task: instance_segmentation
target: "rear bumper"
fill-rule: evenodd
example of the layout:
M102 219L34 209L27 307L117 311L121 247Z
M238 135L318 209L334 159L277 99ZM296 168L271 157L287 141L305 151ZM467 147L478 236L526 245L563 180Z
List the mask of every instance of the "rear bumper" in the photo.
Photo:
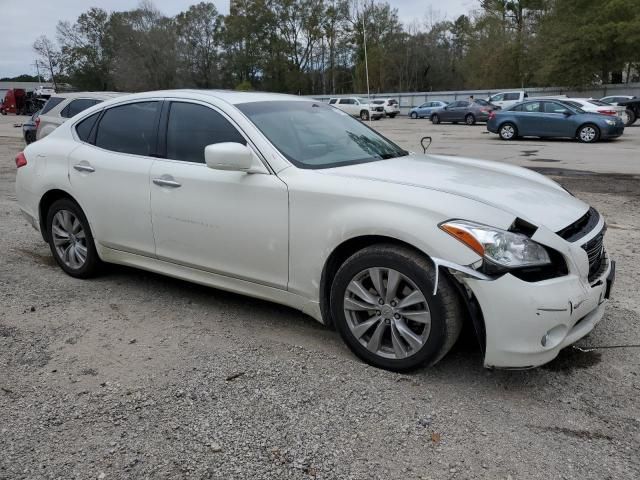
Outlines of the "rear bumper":
M616 138L620 136L624 133L624 126L608 126L608 128L603 130L601 133L601 138Z
M613 263L607 258L607 265L600 277L590 284L574 274L539 282L525 282L509 274L492 281L468 278L464 281L473 292L481 308L486 330L486 346L484 363L486 367L511 368L529 368L538 366L553 360L562 349L574 343L592 331L603 316L607 299L613 279L609 279Z

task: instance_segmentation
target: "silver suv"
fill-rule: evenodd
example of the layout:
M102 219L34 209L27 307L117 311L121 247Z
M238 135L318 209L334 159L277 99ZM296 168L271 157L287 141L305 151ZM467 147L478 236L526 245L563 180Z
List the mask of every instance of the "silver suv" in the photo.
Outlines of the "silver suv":
M56 94L50 98L45 104L36 122L37 126L36 137L37 140L43 138L49 134L56 128L70 118L90 107L105 100L113 98L124 94L113 92L74 92L72 93Z

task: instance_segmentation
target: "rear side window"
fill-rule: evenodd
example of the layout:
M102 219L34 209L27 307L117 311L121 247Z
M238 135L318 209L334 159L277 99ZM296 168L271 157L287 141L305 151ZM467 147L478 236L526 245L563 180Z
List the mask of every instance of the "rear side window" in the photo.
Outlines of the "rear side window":
M246 145L246 141L234 126L219 113L212 109L202 105L178 102L173 102L170 109L166 135L167 149L167 158L177 160L200 163L204 163L204 149L207 145L225 142L234 142Z
M101 101L94 99L76 99L72 101L62 110L60 115L65 118L70 118L92 106L94 106Z
M523 109L523 105L521 104L515 106L508 110L513 111L522 111Z
M98 112L85 119L78 123L76 127L76 132L78 136L81 140L85 142L89 142L90 138L91 132L99 116L100 112Z
M41 112L41 116L45 114L51 110L63 101L64 101L64 98L60 97L52 97L47 100Z
M117 152L148 156L154 151L156 136L158 101L129 104L110 108L106 111L98 124L95 145L101 148Z

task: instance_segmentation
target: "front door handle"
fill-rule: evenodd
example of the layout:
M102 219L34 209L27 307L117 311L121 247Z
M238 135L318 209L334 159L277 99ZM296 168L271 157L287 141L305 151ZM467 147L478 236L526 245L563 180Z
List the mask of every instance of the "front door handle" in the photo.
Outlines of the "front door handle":
M163 177L158 177L160 178L155 178L153 179L153 183L159 186L165 187L176 188L180 187L181 185L180 183L176 181L171 178Z
M92 173L96 171L95 170L91 165L84 163L80 163L73 166L74 169L80 172Z

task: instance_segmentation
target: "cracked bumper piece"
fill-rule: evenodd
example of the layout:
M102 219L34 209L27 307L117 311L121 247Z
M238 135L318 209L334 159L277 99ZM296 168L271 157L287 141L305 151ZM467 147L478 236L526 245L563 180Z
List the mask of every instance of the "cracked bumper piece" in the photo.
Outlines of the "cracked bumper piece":
M512 368L528 368L538 366L553 360L561 349L574 343L589 333L603 317L606 301L611 288L615 263L607 260L608 264L598 279L590 284L573 274L538 282L526 282L508 274L491 281L466 277L465 282L474 294L481 308L486 330L486 347L484 363L485 367Z

